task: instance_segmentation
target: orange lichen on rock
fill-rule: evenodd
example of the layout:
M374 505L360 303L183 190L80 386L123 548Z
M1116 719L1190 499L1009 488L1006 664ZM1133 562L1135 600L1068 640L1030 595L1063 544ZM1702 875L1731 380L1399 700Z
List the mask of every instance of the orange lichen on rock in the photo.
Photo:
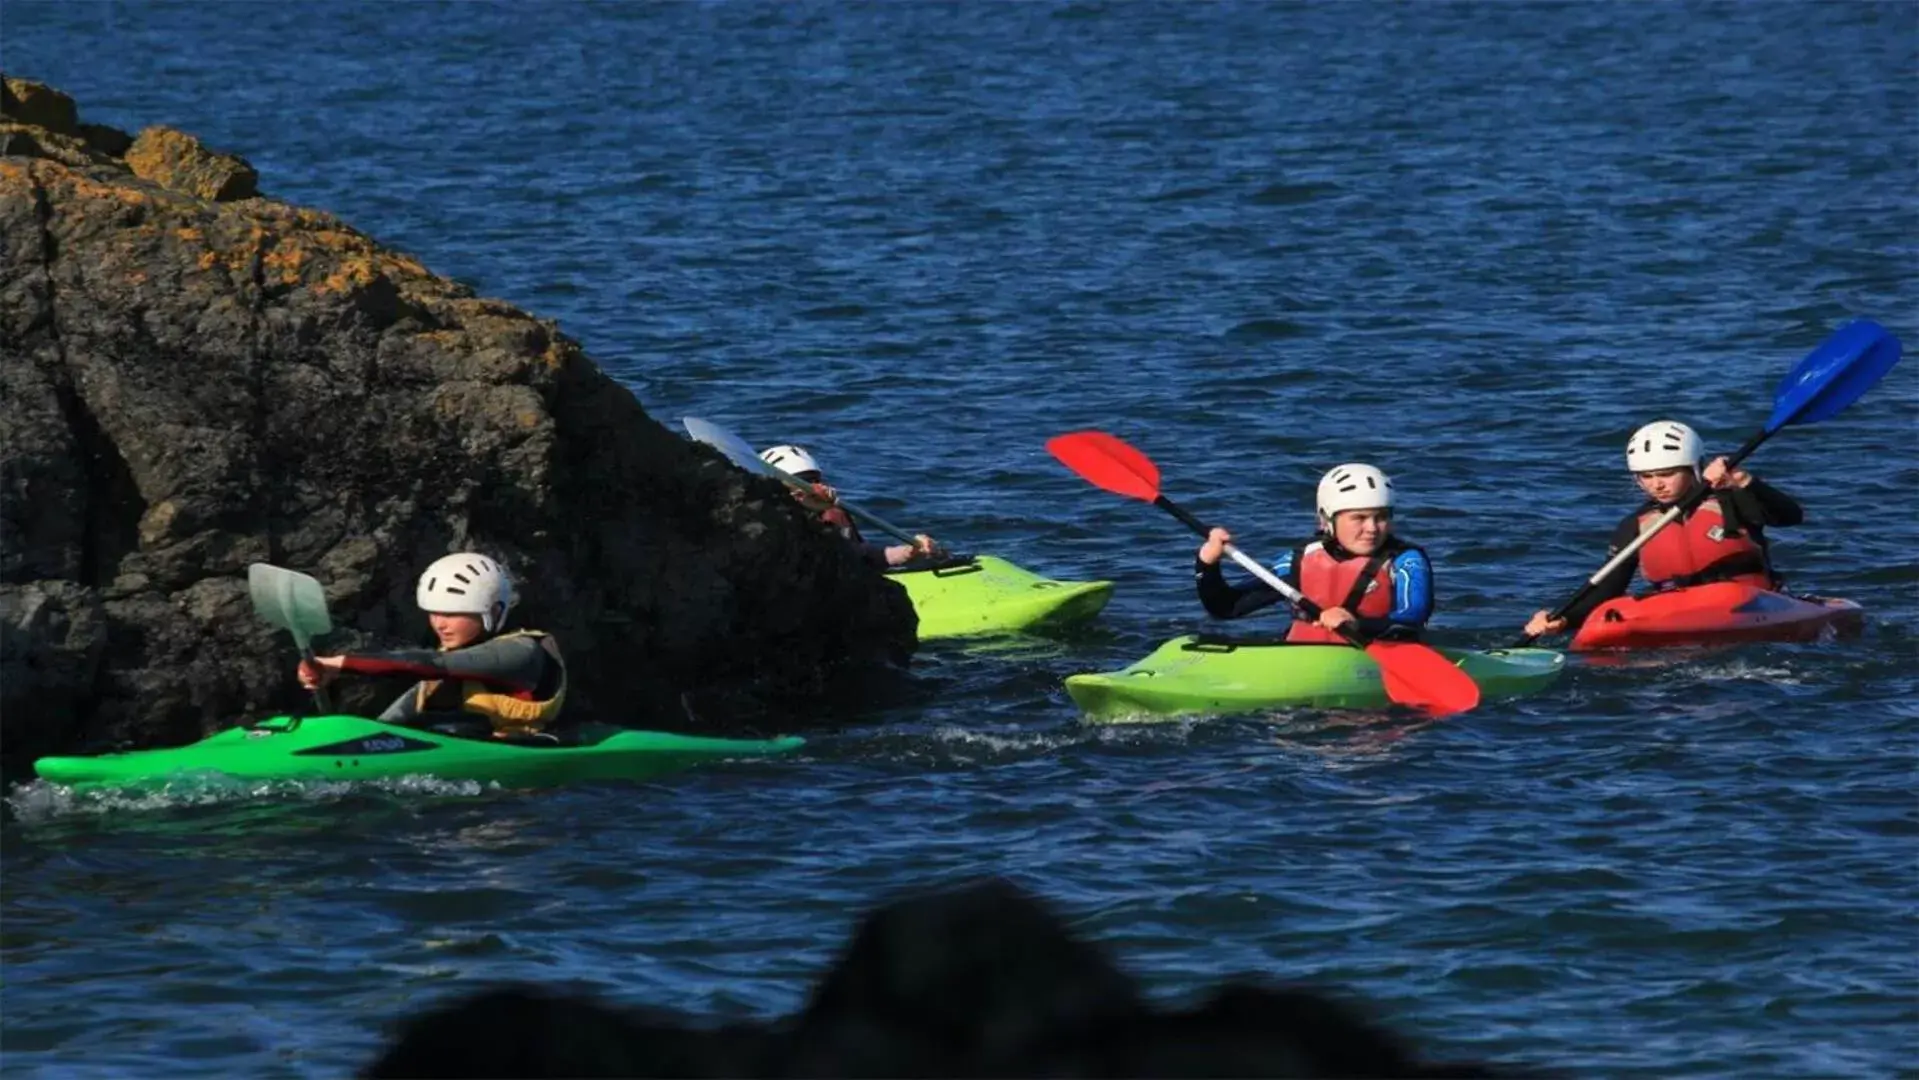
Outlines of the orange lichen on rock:
M338 268L314 287L313 292L321 295L348 291L355 288L363 288L371 284L381 276L373 261L363 256L350 256L341 260Z
M152 126L143 130L125 153L125 162L135 175L171 190L214 202L232 201L257 196L257 171L242 157L214 152L193 136L165 126Z
M280 284L291 285L296 284L302 280L304 268L309 260L308 251L294 238L281 238L264 257L264 267L275 276Z

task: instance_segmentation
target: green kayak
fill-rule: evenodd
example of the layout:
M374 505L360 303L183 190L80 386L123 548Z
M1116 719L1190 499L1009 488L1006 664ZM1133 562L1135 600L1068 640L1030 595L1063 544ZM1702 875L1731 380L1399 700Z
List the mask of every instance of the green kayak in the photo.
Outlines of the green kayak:
M1377 664L1362 651L1342 645L1300 644L1187 636L1169 641L1145 658L1120 671L1069 676L1064 682L1070 695L1088 719L1111 722L1191 714L1229 714L1291 707L1382 708L1389 704ZM1563 653L1544 649L1476 651L1439 649L1479 684L1483 701L1512 697L1542 689L1560 675L1565 662Z
M1107 602L1114 586L1109 581L1065 582L1043 578L1002 559L983 555L932 568L891 570L888 576L905 587L919 617L918 634L919 640L1014 632L1087 620L1099 612Z
M242 780L317 779L356 780L421 775L445 779L496 782L510 786L549 786L573 781L645 779L707 761L781 754L799 748L805 740L795 737L764 741L721 739L594 725L573 729L564 743L540 744L464 737L344 715L299 718L281 716L230 729L183 747L80 757L44 757L34 763L37 774L48 781L80 787L142 787L195 775L218 774Z

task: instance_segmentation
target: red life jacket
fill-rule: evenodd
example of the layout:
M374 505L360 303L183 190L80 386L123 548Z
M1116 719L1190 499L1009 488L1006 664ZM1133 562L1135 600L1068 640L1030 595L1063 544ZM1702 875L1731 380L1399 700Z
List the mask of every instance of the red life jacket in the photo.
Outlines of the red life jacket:
M1370 557L1349 556L1340 559L1327 551L1323 540L1316 540L1296 551L1288 577L1304 596L1322 608L1343 607L1358 618L1382 618L1390 615L1393 607L1391 561L1406 545L1389 543ZM1288 642L1345 644L1344 638L1302 617L1295 617L1286 635Z
M1671 524L1650 539L1638 552L1639 566L1647 581L1657 588L1665 589L1719 581L1729 581L1769 589L1776 586L1764 546L1754 540L1749 530L1734 530L1729 526L1717 497L1709 497L1687 516ZM1651 506L1639 513L1639 529L1644 533L1665 511L1664 507Z

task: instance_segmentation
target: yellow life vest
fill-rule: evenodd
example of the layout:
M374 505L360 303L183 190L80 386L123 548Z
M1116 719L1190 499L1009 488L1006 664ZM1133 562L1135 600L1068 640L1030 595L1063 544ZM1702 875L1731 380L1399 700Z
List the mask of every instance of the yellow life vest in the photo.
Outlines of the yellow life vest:
M416 706L420 712L457 710L482 716L490 720L496 737L533 734L542 730L560 714L566 696L567 678L565 663L552 636L539 631L523 630L501 635L497 638L534 637L560 671L558 685L550 697L545 699L522 698L477 681L423 680L417 688Z

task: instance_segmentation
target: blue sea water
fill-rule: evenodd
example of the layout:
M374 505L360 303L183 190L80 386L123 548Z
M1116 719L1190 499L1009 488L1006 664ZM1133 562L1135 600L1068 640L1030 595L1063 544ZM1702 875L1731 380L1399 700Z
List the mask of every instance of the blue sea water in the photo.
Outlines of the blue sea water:
M1671 415L1731 449L1764 420L1776 379L1843 320L1862 315L1919 336L1919 7L1907 4L130 5L9 2L0 11L0 69L72 92L88 119L132 129L165 122L250 158L272 196L328 210L443 272L558 321L666 423L688 412L819 453L835 483L885 516L1057 576L1119 582L1098 626L1065 639L923 649L911 692L786 761L706 769L648 785L525 794L432 783L98 801L16 786L0 836L0 1057L9 1075L336 1075L365 1061L393 1017L495 978L575 981L621 999L741 1016L791 1010L867 905L957 876L1002 873L1047 895L1164 995L1241 971L1351 987L1393 1024L1459 1053L1621 1076L1891 1076L1919 1057L1919 514L1919 369L1908 363L1846 414L1775 438L1751 464L1806 504L1810 524L1773 538L1795 588L1859 600L1873 615L1863 639L1578 663L1551 691L1403 734L1394 718L1300 713L1116 730L1081 725L1059 680L1120 665L1203 622L1188 579L1193 540L1163 515L1086 487L1043 452L1047 436L1089 426L1118 432L1158 460L1169 492L1269 556L1310 530L1313 483L1333 463L1372 460L1397 478L1401 528L1435 555L1443 641L1497 643L1589 574L1633 496L1620 453L1634 426Z

